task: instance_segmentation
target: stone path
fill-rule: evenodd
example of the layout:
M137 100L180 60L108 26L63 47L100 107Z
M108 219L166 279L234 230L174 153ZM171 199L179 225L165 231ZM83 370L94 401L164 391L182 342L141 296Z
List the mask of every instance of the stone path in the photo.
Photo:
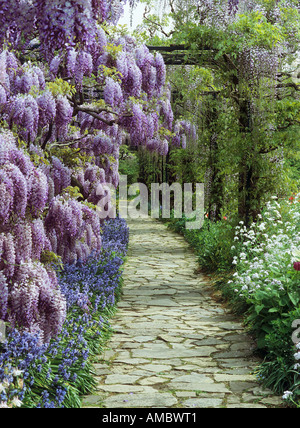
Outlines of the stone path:
M210 297L211 288L201 275L194 273L198 266L196 258L183 238L167 229L163 224L151 219L130 221L130 243L128 257L124 272L124 293L116 314L111 322L114 332L107 349L95 365L98 384L96 393L83 398L83 407L122 408L196 408L279 407L282 403L281 398L275 396L268 390L263 390L252 373L259 362L253 355L254 345L242 326L229 311Z

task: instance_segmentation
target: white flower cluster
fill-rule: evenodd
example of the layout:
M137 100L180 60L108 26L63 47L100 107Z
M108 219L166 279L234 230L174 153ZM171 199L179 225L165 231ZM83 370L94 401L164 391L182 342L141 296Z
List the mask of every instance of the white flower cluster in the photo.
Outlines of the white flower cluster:
M0 384L0 395L5 394L3 395L8 396L10 390L15 390L16 386L16 384L19 389L21 388L22 390L23 386L23 381L21 377L22 377L23 371L17 369L13 369L9 377L11 379L6 379L1 383ZM12 399L8 399L7 401L0 401L0 408L14 408L21 407L22 403L18 396L14 395Z
M299 197L295 197L293 203L286 201L279 202L275 200L267 203L266 210L257 223L253 223L250 228L246 228L242 222L237 226L234 239L236 243L233 249L239 249L239 254L233 258L233 264L237 267L232 279L229 283L241 297L248 299L258 289L270 291L275 287L279 290L284 291L288 287L289 279L289 272L293 271L294 254L300 247L299 223L300 219L300 203L298 202ZM287 216L289 221L284 221Z

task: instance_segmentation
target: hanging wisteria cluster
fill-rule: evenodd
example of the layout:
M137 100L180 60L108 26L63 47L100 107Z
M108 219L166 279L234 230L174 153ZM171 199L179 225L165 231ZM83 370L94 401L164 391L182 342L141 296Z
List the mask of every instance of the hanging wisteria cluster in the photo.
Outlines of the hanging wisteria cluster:
M1 318L10 322L12 326L22 326L32 332L40 333L44 341L48 341L51 337L59 332L65 319L66 306L65 301L59 290L56 275L50 265L41 264L40 260L43 252L52 250L50 240L41 217L48 200L48 183L47 176L31 162L30 157L16 146L13 135L9 132L0 134L0 231L0 296L0 310Z
M0 265L0 310L1 318L15 325L22 326L32 332L40 333L44 341L48 341L51 337L59 332L65 319L65 301L59 290L55 273L49 264L40 263L46 252L53 252L60 256L64 263L72 263L78 260L85 260L92 251L101 251L100 219L94 209L70 197L69 193L61 194L71 183L71 172L58 158L53 158L51 166L35 166L28 154L18 148L11 132L7 131L0 134L0 254L1 258Z
M120 144L124 130L128 132L132 140L132 144L144 144L153 138L159 139L162 134L158 132L162 126L172 131L173 117L168 95L164 90L166 71L163 59L160 54L153 55L145 46L139 46L132 37L125 36L113 41L98 24L95 18L101 16L109 21L114 5L104 5L105 2L77 1L67 2L36 1L32 3L31 8L35 17L32 21L38 34L40 58L45 57L49 64L49 70L42 64L34 65L29 61L21 64L9 50L3 50L0 59L1 82L0 99L3 113L10 126L16 126L22 139L29 142L38 141L43 147L48 143L70 137L69 126L77 117L81 124L80 130L99 129ZM101 107L85 102L83 82L85 78L93 78L92 87L102 91L104 103ZM75 87L79 95L71 97L65 93L53 93L46 81L62 78ZM166 138L156 149L166 152ZM119 48L117 54L110 49L112 45ZM164 117L162 124L157 117L161 112ZM8 23L3 29L12 24L8 13ZM8 40L8 29L2 38ZM114 70L115 74L107 73L107 70ZM106 139L108 148L113 145ZM14 27L18 29L18 22L14 22ZM155 101L150 110L149 104ZM81 142L86 145L86 140ZM28 42L30 47L30 36Z
M181 147L185 149L187 146L187 142L190 141L196 141L197 137L197 133L196 126L190 122L186 120L177 120L174 127L175 132L175 136L172 143L177 147Z
M59 0L6 0L0 2L0 21L1 25L0 36L1 44L6 43L12 44L15 48L26 49L37 33L42 46L43 53L47 56L57 50L65 49L66 46L75 46L79 43L86 47L91 46L96 35L95 21L111 23L116 24L123 12L123 7L126 1L92 0L70 0L66 2Z
M275 19L279 25L285 21L285 10L292 6L289 0L277 2L270 2L267 8L265 3L259 1L243 0L224 0L220 1L204 0L198 0L198 11L200 23L217 30L230 31L231 36L236 38L239 47L239 51L236 64L238 69L238 78L247 80L252 87L257 86L262 78L275 78L279 67L279 62L283 52L288 49L288 46L282 46L278 41L274 33L273 45L268 47L260 46L260 47L248 45L249 40L244 38L243 29L239 30L239 26L234 24L244 21L240 17L251 14L254 19L258 22L257 32L260 32L259 27L268 21L272 23ZM295 37L291 27L291 41ZM243 25L247 25L246 20Z

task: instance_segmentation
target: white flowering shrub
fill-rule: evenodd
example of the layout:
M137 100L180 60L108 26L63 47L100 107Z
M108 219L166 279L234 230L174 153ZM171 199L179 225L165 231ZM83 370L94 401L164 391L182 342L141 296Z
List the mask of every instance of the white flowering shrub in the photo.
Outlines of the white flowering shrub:
M294 268L294 262L298 262L297 256L300 245L300 194L294 201L269 202L265 211L258 222L251 225L250 229L244 227L242 221L236 229L235 239L237 254L234 258L233 263L237 269L232 278L229 282L239 296L250 304L255 304L258 315L263 308L262 303L268 298L269 302L272 297L280 300L281 306L297 306L300 300L300 290L299 285L300 275ZM273 313L278 305L275 304ZM257 306L260 301L261 305Z
M252 332L256 335L258 347L266 352L266 361L260 372L268 386L272 386L276 384L277 392L284 392L284 398L291 400L290 390L298 386L297 379L300 366L295 360L297 354L292 338L292 323L296 318L300 318L300 273L299 269L300 255L300 194L295 194L288 199L279 201L275 198L268 203L258 222L253 224L247 229L241 221L236 229L233 250L235 254L233 261L235 272L227 285L235 295L236 300L240 301L246 308L246 321Z

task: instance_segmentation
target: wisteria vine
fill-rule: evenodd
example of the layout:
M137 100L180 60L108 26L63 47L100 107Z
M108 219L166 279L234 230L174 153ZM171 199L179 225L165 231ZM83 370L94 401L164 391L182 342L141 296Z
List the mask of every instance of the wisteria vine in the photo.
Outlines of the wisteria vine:
M0 318L14 327L39 336L41 342L47 343L60 332L66 318L66 300L59 287L53 263L68 265L87 260L91 253L99 253L102 249L101 227L103 220L95 207L105 197L105 213L112 210L109 186L118 187L119 149L126 139L133 145L142 145L163 155L167 155L170 144L185 146L182 125L175 124L170 101L170 90L166 86L166 69L162 56L151 52L132 37L124 34L110 35L110 24L115 25L122 13L124 2L103 0L71 0L67 2L43 0L11 0L0 3L0 107L1 121L0 146Z

